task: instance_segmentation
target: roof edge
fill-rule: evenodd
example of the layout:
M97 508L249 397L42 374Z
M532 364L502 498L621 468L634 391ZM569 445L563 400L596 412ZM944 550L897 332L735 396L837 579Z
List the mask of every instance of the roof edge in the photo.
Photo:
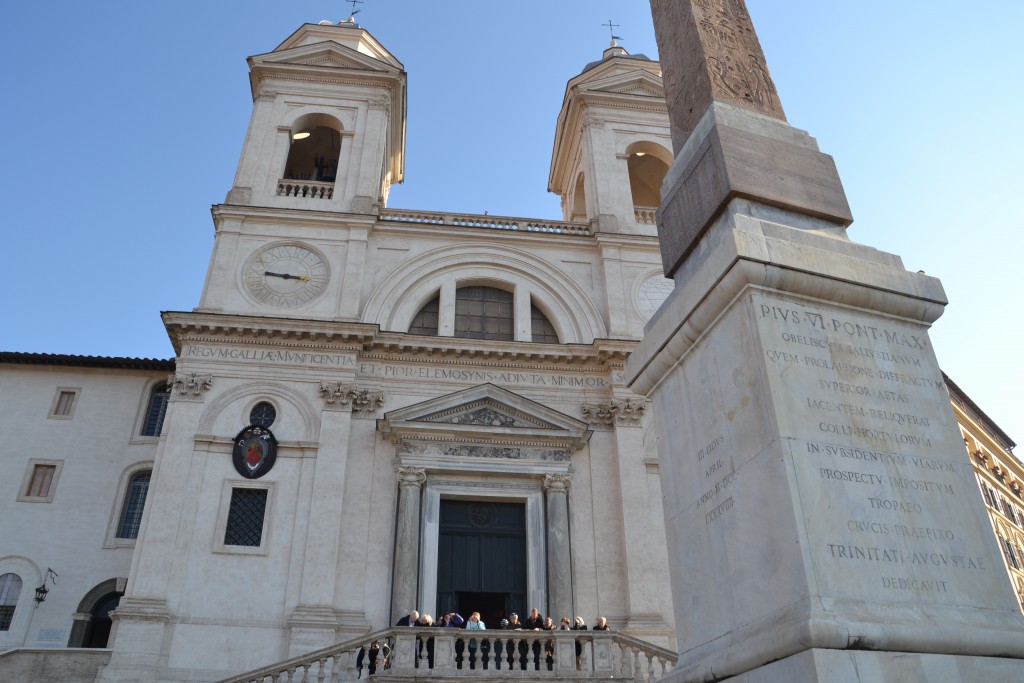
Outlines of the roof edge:
M175 359L114 357L18 352L0 352L0 363L43 366L86 367L171 372L175 370Z

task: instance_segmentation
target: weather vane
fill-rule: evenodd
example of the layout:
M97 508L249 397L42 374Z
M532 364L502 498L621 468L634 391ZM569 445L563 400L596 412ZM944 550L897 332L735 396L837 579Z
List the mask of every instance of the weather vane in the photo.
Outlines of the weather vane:
M617 24L613 24L610 18L607 24L601 24L604 26L608 26L613 47L616 43L614 42L623 38L614 34L614 27L617 27L621 26Z
M357 4L363 4L364 0L344 0L352 5L352 9L350 14L350 18L362 11L356 8Z

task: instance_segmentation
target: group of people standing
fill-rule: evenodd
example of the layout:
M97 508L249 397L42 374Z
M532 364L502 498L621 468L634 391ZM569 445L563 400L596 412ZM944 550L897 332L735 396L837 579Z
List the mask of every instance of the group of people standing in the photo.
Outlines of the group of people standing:
M526 640L520 640L517 648L513 648L513 641L509 640L505 649L505 642L499 638L481 638L478 644L477 638L469 638L468 643L470 669L476 666L478 649L482 656L483 668L487 669L492 643L496 654L495 664L498 669L504 660L510 668L515 668L516 659L514 650L518 650L521 669L526 671L529 658ZM515 612L500 621L501 630L525 630L542 631L565 630L589 630L582 616L577 616L572 620L568 617L562 617L556 626L553 617L542 617L535 607L522 623ZM399 620L396 626L461 628L468 630L488 630L479 612L473 612L467 620L456 612L446 613L435 622L431 615L414 611ZM429 666L433 668L433 638L418 639L418 650L421 658L423 649L426 649ZM553 669L554 653L553 640L545 644L545 660L548 670ZM467 644L461 640L456 642L456 664L461 668ZM534 641L532 649L535 668L540 668L541 642ZM593 631L610 631L605 617L599 617ZM578 639L575 644L577 669L579 668L583 645ZM501 658L503 650L507 653L507 658Z
M508 619L501 619L501 628L507 630L589 630L582 616L576 616L573 621L566 617L562 617L558 626L554 622L553 617L542 617L535 607L524 622L520 622L517 614L513 612ZM399 620L396 626L443 627L487 630L479 612L472 612L468 621L456 612L451 612L440 617L436 623L431 615L427 614L420 615L417 610ZM598 618L593 630L611 630L604 616Z

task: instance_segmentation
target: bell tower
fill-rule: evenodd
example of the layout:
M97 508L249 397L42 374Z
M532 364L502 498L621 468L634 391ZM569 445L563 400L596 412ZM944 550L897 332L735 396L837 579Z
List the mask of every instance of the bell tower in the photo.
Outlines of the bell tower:
M234 182L224 204L213 207L216 240L198 312L244 314L292 318L357 321L367 240L380 209L386 206L390 185L404 180L406 101L406 73L402 64L367 31L350 19L339 23L304 24L273 51L248 58L254 107Z
M653 212L660 203L660 186L672 162L670 130L660 65L642 54L632 55L613 41L600 60L588 63L580 74L569 80L557 122L549 179L548 190L561 196L564 220L589 223L596 232L657 235Z
M363 214L374 213L386 204L390 185L403 181L404 168L406 101L406 75L403 65L366 30L351 20L339 23L304 24L273 51L248 58L254 108L234 182L225 204L283 208L297 208Z

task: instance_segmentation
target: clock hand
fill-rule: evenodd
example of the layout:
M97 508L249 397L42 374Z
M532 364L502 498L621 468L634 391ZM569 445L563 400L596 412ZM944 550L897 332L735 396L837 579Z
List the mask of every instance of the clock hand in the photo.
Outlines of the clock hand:
M311 279L309 275L296 275L275 273L270 271L265 271L264 275L269 276L278 277L287 280L291 279L295 279L303 281L308 281Z

